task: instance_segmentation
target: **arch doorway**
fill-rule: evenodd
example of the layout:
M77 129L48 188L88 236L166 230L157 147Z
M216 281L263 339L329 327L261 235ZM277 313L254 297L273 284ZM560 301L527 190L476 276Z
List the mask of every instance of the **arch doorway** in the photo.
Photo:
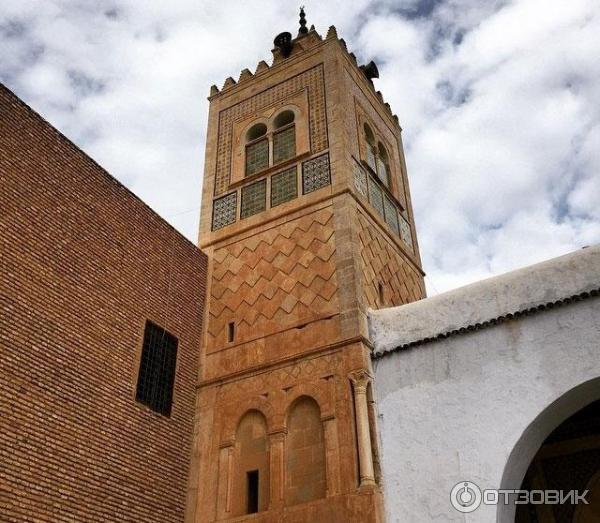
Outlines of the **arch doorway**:
M535 523L539 522L558 523L585 523L600 522L600 400L596 400L571 416L549 434L531 462L521 486L522 490L552 490L565 491L576 490L582 493L589 489L586 499L589 505L568 503L552 505L517 505L515 523Z
M600 380L596 379L585 383L568 392L543 411L526 430L511 454L504 473L502 488L507 489L568 491L575 490L580 492L589 491L585 498L589 504L577 504L567 503L551 505L535 504L498 506L498 521L521 523L583 523L600 522Z

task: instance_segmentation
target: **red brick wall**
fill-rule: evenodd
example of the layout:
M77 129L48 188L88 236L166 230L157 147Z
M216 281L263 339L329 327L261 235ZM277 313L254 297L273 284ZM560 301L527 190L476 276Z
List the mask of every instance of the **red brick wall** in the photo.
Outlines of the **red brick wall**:
M174 522L183 520L192 433L194 394L198 364L206 268L205 256L95 163L4 87L0 87L0 521L99 521ZM143 331L146 318L155 322L179 338L173 409L170 418L156 414L134 400Z

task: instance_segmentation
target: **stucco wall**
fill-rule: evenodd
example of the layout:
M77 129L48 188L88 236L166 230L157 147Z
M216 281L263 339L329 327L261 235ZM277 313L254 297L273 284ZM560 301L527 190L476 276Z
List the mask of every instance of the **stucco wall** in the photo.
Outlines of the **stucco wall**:
M387 521L417 522L436 521L486 522L510 520L510 511L497 515L497 507L483 505L471 514L460 514L450 504L450 490L459 481L471 481L483 488L519 488L521 478L538 446L554 427L584 404L600 397L600 385L592 379L600 377L600 298L592 297L507 321L500 324L403 349L389 352L374 361L376 394L378 403ZM545 417L537 417L562 397L571 399ZM582 251L582 255L595 264L598 253ZM588 386L570 397L567 393L586 381ZM572 278L569 272L561 271L558 280ZM556 287L550 278L537 284ZM394 321L389 309L388 314L388 330ZM395 327L400 332L406 322L398 322ZM497 296L489 295L487 299L494 300ZM509 459L518 442L518 448Z

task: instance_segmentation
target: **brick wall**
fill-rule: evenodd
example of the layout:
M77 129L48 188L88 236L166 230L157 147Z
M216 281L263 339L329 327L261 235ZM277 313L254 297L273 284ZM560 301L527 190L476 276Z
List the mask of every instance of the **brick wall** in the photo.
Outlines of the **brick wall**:
M206 269L205 256L95 163L4 87L0 91L0 521L99 521L174 522L183 520L189 463ZM166 418L135 402L135 390L144 325L147 318L164 327L179 339L172 417Z

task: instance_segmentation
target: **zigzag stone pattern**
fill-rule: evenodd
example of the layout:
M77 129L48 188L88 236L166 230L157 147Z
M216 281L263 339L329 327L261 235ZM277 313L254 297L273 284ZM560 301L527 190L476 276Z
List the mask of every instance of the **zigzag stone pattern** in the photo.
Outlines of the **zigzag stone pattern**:
M236 322L236 343L269 335L299 323L339 312L337 293L338 287L335 272L335 247L332 211L328 207L216 250L213 259L208 325L207 352L213 352L226 345L226 327L229 322Z
M419 300L425 297L424 285L421 277L402 255L369 220L366 216L359 212L358 216L363 280L363 290L366 301L369 307L376 309L388 306L395 306ZM384 303L380 302L378 286L379 282L383 285Z

